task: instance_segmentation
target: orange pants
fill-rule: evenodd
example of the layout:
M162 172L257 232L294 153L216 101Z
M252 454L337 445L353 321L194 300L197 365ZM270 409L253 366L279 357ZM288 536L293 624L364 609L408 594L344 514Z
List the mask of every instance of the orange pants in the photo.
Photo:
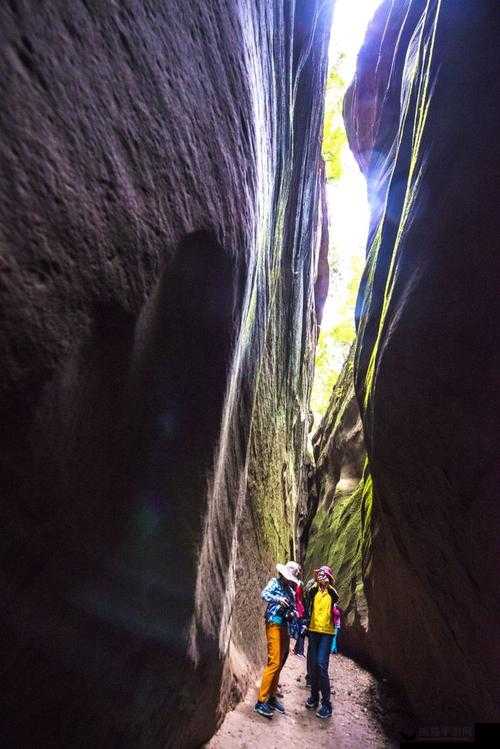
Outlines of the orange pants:
M269 698L274 696L278 686L280 673L289 651L289 635L286 625L282 626L275 624L266 623L266 633L268 657L267 664L264 670L258 698L259 702L266 702Z

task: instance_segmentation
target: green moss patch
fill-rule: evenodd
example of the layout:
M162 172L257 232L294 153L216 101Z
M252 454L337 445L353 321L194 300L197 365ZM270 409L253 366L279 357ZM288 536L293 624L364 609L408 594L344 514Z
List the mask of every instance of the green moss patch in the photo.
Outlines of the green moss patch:
M369 566L371 551L372 480L366 465L364 475L354 491L346 495L337 495L330 510L319 509L313 522L306 557L306 568L309 572L321 564L330 564L336 575L337 587L344 612L344 620L347 625L361 625L365 630L368 625L368 612L364 588L364 579Z

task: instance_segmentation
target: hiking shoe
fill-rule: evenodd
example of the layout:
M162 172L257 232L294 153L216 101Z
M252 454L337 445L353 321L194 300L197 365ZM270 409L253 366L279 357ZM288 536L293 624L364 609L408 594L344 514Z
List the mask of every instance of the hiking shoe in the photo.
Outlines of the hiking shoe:
M274 697L269 698L268 702L267 700L267 704L271 709L273 711L277 711L283 714L285 713L285 708L283 704L284 703L279 702L275 695Z
M257 701L254 707L254 711L267 718L270 719L273 717L273 711L270 706L266 703Z
M318 701L313 699L312 697L309 697L306 702L305 705L306 709L310 710L314 710L318 708Z
M317 718L325 719L330 718L332 715L332 706L322 705L316 713Z

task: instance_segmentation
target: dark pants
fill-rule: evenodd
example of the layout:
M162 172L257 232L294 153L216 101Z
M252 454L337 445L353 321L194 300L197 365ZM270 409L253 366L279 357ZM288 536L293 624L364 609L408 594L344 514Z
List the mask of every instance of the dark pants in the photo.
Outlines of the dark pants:
M308 656L310 652L311 697L315 702L319 702L319 694L321 691L322 704L331 707L330 694L330 682L328 673L330 652L334 635L309 632L309 641Z
M288 657L290 649L290 640L289 636L288 636L285 641L284 653L283 655L282 668L283 668Z
M304 650L305 632L303 633L301 632L303 624L303 619L298 619L297 624L298 630L300 634L296 639L294 649L294 653L298 655L304 655Z

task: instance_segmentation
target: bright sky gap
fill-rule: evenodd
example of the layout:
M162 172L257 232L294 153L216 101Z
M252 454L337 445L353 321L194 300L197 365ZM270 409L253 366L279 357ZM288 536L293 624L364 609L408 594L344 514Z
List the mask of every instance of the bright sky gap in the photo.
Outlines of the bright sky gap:
M333 385L337 378L354 336L354 307L356 292L364 262L369 218L366 183L348 146L340 111L336 111L333 121L335 128L342 129L345 140L338 154L338 177L329 181L327 187L330 239L329 259L331 269L329 291L325 306L316 359L316 369L311 403L316 429L326 409ZM334 12L329 58L329 69L335 71L337 80L333 91L327 91L327 109L329 97L334 97L338 110L345 91L354 76L357 55L363 41L367 26L381 0L336 0Z

